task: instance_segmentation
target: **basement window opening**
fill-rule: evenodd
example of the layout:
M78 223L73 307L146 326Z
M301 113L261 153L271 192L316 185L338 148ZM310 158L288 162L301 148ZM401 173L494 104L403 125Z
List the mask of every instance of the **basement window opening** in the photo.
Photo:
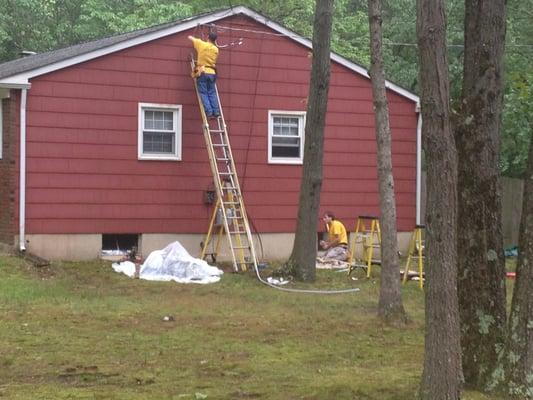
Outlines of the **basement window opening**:
M124 256L129 254L134 249L138 249L139 239L139 234L102 234L102 256Z

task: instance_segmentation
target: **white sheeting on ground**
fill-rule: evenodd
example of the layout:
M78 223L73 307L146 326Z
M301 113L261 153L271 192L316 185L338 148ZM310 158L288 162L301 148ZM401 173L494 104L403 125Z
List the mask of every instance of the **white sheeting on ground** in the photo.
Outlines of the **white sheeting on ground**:
M162 250L156 250L151 253L140 268L139 275L140 279L159 281L175 281L179 283L197 283L204 284L218 282L223 271L215 267L211 266L203 260L192 257L182 245L177 241L170 244ZM135 277L135 264L129 260L124 262L112 264L113 269L117 272L126 274L130 277Z

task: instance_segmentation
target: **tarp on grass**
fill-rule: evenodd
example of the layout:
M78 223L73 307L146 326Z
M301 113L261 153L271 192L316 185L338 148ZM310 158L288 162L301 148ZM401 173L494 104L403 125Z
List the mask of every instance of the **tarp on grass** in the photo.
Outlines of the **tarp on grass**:
M162 250L152 251L140 268L139 277L141 279L157 281L174 281L180 283L197 283L201 284L214 283L219 281L223 271L209 264L203 260L192 257L182 245L177 241L170 244ZM112 264L113 269L117 272L126 274L131 277L135 277L135 264L129 260L124 262Z

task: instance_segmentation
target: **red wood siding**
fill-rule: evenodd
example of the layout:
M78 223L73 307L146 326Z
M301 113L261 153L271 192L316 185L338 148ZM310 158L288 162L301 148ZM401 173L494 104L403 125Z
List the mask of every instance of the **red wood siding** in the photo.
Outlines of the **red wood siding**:
M201 128L200 114L189 73L188 57L192 50L187 37L190 31L131 48L33 79L28 97L27 233L206 233L211 208L203 204L203 192L213 184ZM243 45L222 49L218 65L220 95L248 212L256 228L261 232L294 232L302 167L295 165L271 165L267 163L268 110L305 111L311 61L308 49L287 38L236 31L219 31L219 41L224 44L243 36ZM322 210L332 209L350 228L359 214L378 213L376 154L371 86L368 80L340 65L333 63L326 129ZM414 103L394 93L389 93L399 229L412 230L415 220L416 115ZM150 161L137 159L138 102L179 104L183 107L182 161ZM269 29L244 17L231 17L220 24L265 31Z

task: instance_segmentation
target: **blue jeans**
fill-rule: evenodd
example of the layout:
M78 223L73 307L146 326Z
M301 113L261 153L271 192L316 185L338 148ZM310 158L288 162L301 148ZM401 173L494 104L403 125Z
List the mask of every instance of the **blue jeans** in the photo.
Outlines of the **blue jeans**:
M218 99L217 97L215 84L216 80L216 74L208 74L202 73L197 79L197 83L199 92L204 108L205 112L207 116L218 115L220 114Z

